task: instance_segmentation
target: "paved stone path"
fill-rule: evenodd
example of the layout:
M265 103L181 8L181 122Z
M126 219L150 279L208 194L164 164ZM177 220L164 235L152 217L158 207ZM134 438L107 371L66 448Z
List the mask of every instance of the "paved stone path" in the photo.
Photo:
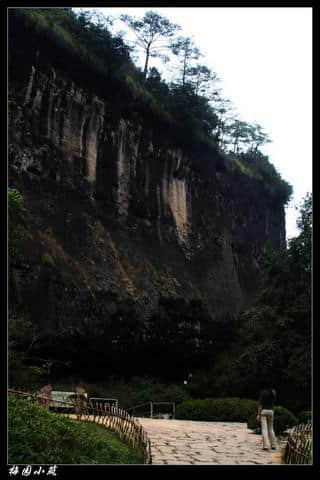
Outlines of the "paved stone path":
M262 450L262 437L248 429L246 423L210 422L137 418L146 431L151 441L152 464L173 464L180 465L184 464L245 465L254 465L279 464L283 463L281 456L281 445L275 450L266 451Z

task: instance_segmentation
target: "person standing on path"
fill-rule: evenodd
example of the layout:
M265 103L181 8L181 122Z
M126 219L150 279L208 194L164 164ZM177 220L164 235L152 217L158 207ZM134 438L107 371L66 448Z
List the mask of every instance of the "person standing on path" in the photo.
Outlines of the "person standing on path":
M275 400L276 396L276 392L273 388L269 387L264 389L260 392L259 400L259 404L257 417L257 421L261 421L261 430L263 442L263 450L270 450L270 444L272 449L276 449L276 439L273 427L274 409Z

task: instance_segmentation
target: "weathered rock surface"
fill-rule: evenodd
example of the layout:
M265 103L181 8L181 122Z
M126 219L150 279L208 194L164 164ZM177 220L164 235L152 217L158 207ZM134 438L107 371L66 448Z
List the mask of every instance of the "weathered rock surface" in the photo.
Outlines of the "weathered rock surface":
M200 146L188 149L175 143L174 134L161 126L149 124L142 118L133 120L128 112L115 109L106 89L105 99L78 85L55 66L42 61L40 46L35 55L26 50L22 69L11 75L9 96L15 104L10 113L9 160L9 183L21 190L25 198L24 237L20 244L20 257L12 262L10 270L10 303L12 308L36 321L48 337L47 352L61 350L61 355L79 361L79 353L84 351L102 368L112 362L111 350L137 356L130 361L133 371L138 371L156 345L166 353L169 349L210 354L214 342L226 344L239 312L252 301L259 279L258 257L267 244L276 249L283 248L285 240L284 205L274 203L256 180L245 175ZM24 52L17 38L11 49ZM187 357L181 356L181 369ZM141 358L137 353L143 343Z

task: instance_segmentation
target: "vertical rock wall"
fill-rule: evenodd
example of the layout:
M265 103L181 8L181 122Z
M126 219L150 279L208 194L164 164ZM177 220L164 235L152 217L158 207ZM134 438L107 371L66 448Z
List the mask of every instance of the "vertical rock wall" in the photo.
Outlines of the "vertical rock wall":
M82 88L53 68L47 70L31 65L25 82L10 83L10 96L16 99L17 108L10 113L10 183L23 191L30 214L28 222L30 250L26 241L23 245L24 253L31 270L25 273L13 268L11 280L13 308L27 309L33 303L25 301L42 293L41 309L28 312L36 319L46 318L46 328L61 331L75 330L105 332L114 320L121 331L126 311L138 322L128 327L134 337L152 338L147 326L171 317L175 329L180 325L192 325L194 339L199 347L211 330L210 323L232 324L239 312L251 302L259 280L258 257L268 243L275 249L283 248L285 238L283 205L274 205L256 181L227 165L217 170L215 157L198 151L188 151L170 143L167 132L142 121L133 121L120 112L115 117L111 98L101 98ZM180 306L198 302L195 311ZM111 339L116 345L121 336L118 331ZM202 166L209 162L208 170Z

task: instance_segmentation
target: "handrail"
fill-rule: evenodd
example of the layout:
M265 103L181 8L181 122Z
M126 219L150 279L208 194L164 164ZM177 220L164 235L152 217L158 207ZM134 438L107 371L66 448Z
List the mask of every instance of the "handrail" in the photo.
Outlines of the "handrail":
M66 406L69 406L73 408L75 407L75 402L69 402L65 400L57 400L50 397L47 397L40 393L34 392L36 393L28 393L12 389L9 388L8 391L10 393L21 396L25 396L29 399L33 399L33 397L43 400L47 400L48 402L61 403Z
M149 402L142 404L132 407L128 408L127 411L135 409L140 407L142 406L149 405L153 402Z
M149 405L150 407L150 414L149 412L150 418L154 418L154 411L153 406L156 405L163 405L161 404L171 405L173 406L172 413L172 418L175 418L176 409L175 404L175 402L155 402L151 401L143 404L137 405L133 407L128 408L127 411L132 410L135 412L135 410L143 406ZM141 414L146 412L140 412L140 415L143 415Z

